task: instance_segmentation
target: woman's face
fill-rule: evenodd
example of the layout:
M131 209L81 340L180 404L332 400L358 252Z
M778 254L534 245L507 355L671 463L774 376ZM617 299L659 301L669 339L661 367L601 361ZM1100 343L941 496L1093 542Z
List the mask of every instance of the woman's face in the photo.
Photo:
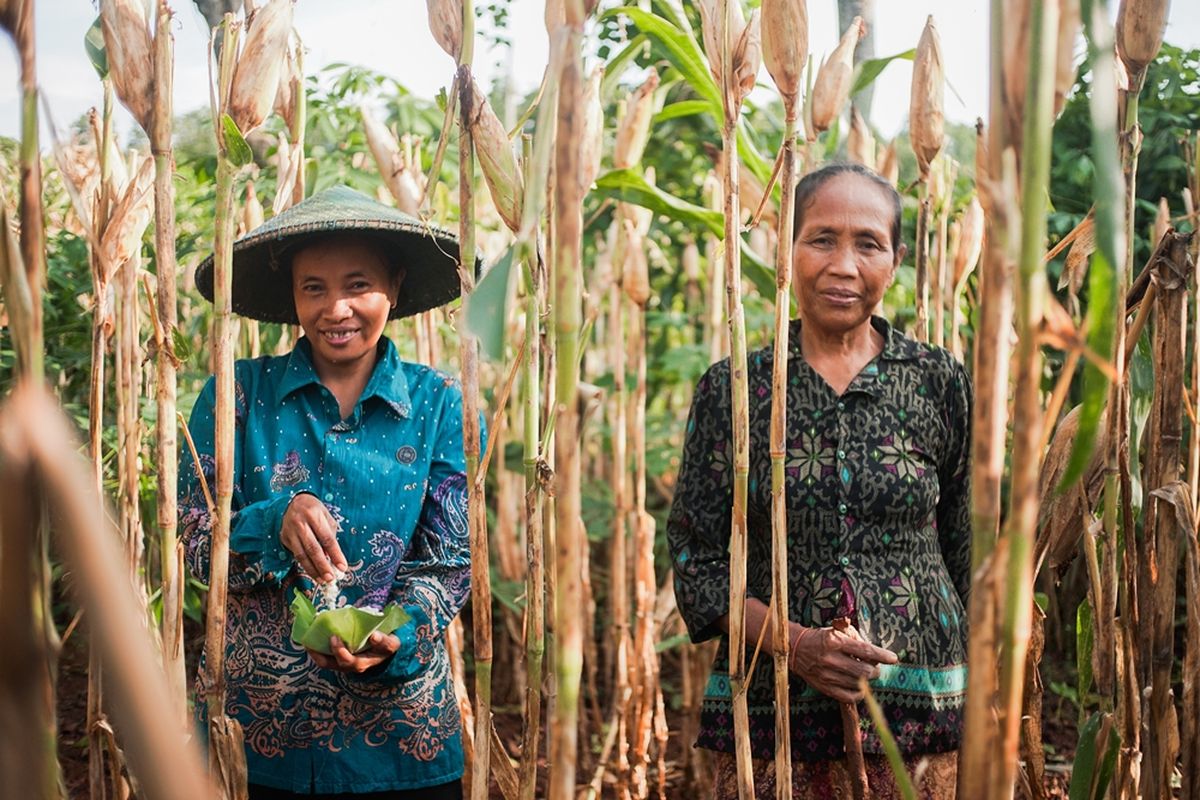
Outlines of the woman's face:
M298 252L292 260L293 292L295 306L299 322L312 346L314 365L320 375L326 367L344 368L366 358L373 367L376 347L398 293L403 275L393 275L374 249L359 239L336 239L313 244Z
M905 251L904 246L890 241L895 208L882 189L867 178L849 172L832 177L817 189L804 210L801 227L797 233L793 254L793 281L802 321L822 333L835 335L849 332L869 322L870 317L892 280Z

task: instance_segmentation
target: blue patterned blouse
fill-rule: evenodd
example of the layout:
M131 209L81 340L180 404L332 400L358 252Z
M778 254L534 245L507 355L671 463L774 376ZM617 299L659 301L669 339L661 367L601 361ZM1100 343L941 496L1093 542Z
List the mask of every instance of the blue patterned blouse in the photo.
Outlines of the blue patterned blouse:
M335 396L320 383L311 361L311 345L303 338L289 355L239 361L236 365L235 465L227 628L227 710L244 728L250 782L300 793L354 793L419 788L456 780L462 772L461 724L442 632L464 604L469 591L469 552L462 430L462 393L456 380L434 369L400 361L392 342L383 338L375 370L350 418L342 420ZM322 608L322 594L278 540L282 519L292 497L305 491L320 498L341 528L337 539L351 569L340 582L336 605L380 606L399 602L413 618L395 632L402 645L390 661L360 676L318 668L304 649L290 641L291 601L297 589L308 593ZM208 581L211 520L193 461L185 451L180 466L180 522L188 566L200 580ZM214 485L214 382L210 380L194 405L190 426L209 487ZM203 728L207 686L198 685L196 707Z

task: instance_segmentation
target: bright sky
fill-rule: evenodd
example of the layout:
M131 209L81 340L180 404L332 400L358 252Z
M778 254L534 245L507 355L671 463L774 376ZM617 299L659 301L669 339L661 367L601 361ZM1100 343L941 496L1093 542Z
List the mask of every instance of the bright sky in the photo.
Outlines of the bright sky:
M309 73L334 62L359 64L394 77L418 96L432 98L453 76L453 61L433 42L420 0L298 0L294 23L308 50L304 63ZM940 31L949 86L945 102L947 118L968 124L986 113L987 29L988 3L983 0L882 0L876 3L875 35L877 56L889 55L915 47L928 13L933 15ZM94 4L83 0L36 0L37 61L39 78L57 125L63 127L101 100L100 84L84 52L83 37L96 15ZM180 112L208 106L207 31L202 17L189 0L173 0L176 11L175 111ZM518 89L528 91L538 86L548 55L541 0L512 0L509 7L509 35L512 41L511 68ZM898 60L877 80L871 121L884 136L892 136L906 125L911 63ZM16 136L19 130L18 75L15 54L8 37L0 37L0 135ZM832 50L838 37L835 0L810 0L810 51L818 58ZM1200 47L1200 14L1193 0L1176 0L1165 38L1182 47ZM485 85L497 74L496 63L508 60L508 53L476 52L476 74ZM122 107L121 131L132 125ZM759 81L770 84L764 69Z

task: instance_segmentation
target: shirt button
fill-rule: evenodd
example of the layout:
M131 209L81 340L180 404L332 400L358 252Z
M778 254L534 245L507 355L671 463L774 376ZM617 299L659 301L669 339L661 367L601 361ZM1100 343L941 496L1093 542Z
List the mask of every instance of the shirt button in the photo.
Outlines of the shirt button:
M843 449L838 449L836 455L839 460L844 460L846 457L846 453Z
M841 401L840 401L836 404L836 408L840 411L845 410L845 403Z
M838 506L838 510L839 514L846 515L848 508L845 503L840 503Z
M850 559L846 556L842 556L840 559L840 563L844 566L848 566L850 562Z
M324 496L324 500L328 502L333 501L334 497L332 493L326 493Z

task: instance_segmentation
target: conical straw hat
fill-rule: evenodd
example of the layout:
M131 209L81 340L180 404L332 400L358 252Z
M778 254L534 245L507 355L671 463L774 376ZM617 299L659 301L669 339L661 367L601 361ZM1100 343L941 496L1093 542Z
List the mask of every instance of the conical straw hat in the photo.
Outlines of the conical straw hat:
M232 310L239 315L268 322L297 324L290 273L291 256L306 242L334 233L361 232L382 243L392 262L406 269L397 304L390 314L391 319L406 317L445 304L461 294L458 267L459 248L457 238L449 232L384 205L349 187L338 186L319 192L274 217L233 243ZM205 299L213 300L213 256L207 257L196 270L196 284ZM481 264L477 256L474 270L478 276Z

